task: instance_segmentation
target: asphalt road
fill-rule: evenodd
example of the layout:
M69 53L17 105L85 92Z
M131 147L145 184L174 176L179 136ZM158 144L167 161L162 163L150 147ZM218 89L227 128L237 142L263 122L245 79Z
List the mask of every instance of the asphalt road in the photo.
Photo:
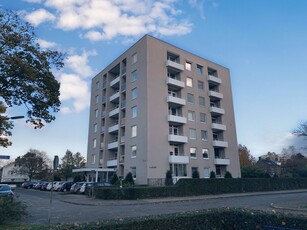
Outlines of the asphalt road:
M52 193L52 204L50 207L51 193L49 192L16 188L15 193L19 200L25 203L30 216L19 222L24 223L32 224L37 223L48 223L49 212L50 214L50 223L75 223L88 222L118 218L126 218L142 216L156 215L213 208L231 207L238 208L244 208L269 211L273 210L290 212L302 214L307 217L307 190L297 192L269 193L245 194L237 194L183 198L152 199L128 201L108 201L89 198L83 195L70 194L66 194L55 192Z

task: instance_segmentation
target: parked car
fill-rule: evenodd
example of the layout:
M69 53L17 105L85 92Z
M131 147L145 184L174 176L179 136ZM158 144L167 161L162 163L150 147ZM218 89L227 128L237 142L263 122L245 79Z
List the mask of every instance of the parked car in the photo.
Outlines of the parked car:
M14 196L14 194L11 187L7 184L0 184L0 197L4 197L9 199L12 200L13 200Z
M45 191L47 190L47 185L48 187L49 182L46 182L42 183L42 184L40 188L40 190Z
M64 181L58 181L60 182L55 182L54 187L54 191L59 191L59 189L63 183L65 183L65 181L63 182Z
M75 193L79 193L79 191L81 187L85 182L78 182L74 183L71 187L70 192Z
M46 188L47 192L48 191L54 190L54 189L56 182L49 182Z
M22 188L28 189L33 187L33 182L29 181L22 183Z
M60 185L62 186L59 186L58 191L62 191L65 192L70 191L71 187L74 183L75 182L65 182Z
M40 189L41 189L41 188L44 183L48 183L47 182L41 181L39 182L37 182L37 183L33 185L33 188L37 190Z
M111 184L106 182L88 182L84 183L81 187L79 191L79 193L84 194L87 187L100 187L107 186L111 186Z

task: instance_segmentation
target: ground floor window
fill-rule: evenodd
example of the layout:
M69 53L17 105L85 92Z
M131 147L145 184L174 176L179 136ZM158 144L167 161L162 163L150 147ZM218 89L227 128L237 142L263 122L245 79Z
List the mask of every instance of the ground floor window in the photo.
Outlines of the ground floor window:
M187 169L186 164L173 164L169 165L171 166L171 171L173 172L173 176L178 177L182 177L187 176Z
M204 178L210 178L210 168L204 168Z
M134 179L136 179L136 167L131 167L131 172Z

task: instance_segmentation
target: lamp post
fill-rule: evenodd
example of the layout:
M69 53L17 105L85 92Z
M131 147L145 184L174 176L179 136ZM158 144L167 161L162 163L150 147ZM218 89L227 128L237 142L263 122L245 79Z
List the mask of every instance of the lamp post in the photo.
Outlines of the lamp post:
M52 182L50 194L50 202L48 216L48 224L50 224L51 217L52 201L52 197L54 182L54 171L57 170L59 163L59 158L56 154L54 157L53 163L52 176Z

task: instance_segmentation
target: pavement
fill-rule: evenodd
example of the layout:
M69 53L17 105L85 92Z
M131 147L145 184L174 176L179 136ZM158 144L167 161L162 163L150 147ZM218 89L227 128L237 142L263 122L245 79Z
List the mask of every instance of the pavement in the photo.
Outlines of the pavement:
M276 191L260 192L238 193L212 195L189 196L187 197L167 197L148 199L126 200L104 200L92 198L84 195L80 195L68 194L62 196L64 197L59 199L63 202L69 203L77 205L96 206L115 205L113 206L120 205L126 205L145 204L154 203L177 202L197 200L202 200L215 199L237 197L253 196L262 195L287 194L292 193L290 194L297 193L306 193L307 189L302 189L298 190L290 190ZM302 202L298 203L281 203L276 204L272 203L269 205L276 210L287 211L293 211L301 213L307 216L307 202L304 204ZM305 205L305 209L300 206Z

